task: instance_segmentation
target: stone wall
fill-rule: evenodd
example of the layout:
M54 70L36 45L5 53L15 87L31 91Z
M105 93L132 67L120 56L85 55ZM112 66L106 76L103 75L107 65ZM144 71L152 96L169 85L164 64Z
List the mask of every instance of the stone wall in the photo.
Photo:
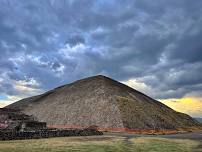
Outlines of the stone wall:
M20 130L25 131L36 130L47 129L46 124L45 122L31 121L24 121L26 122L22 122L21 121Z
M0 141L3 140L14 140L31 139L47 138L52 137L58 137L75 136L87 136L98 135L102 135L103 133L98 131L94 129L71 129L65 130L55 129L53 130L49 129L44 129L46 130L27 131L22 131L16 132L18 131L11 131L7 130L3 131L0 131Z

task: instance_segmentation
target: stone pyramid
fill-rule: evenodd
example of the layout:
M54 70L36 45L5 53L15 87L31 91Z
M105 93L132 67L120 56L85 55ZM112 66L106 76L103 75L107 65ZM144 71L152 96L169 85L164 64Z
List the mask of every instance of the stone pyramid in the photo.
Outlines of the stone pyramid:
M163 104L138 91L110 78L100 75L92 77L84 79L56 88L41 95L36 96L24 99L10 105L6 108L16 109L20 110L26 114L35 116L39 121L46 122L49 126L69 128L70 127L83 127L96 126L103 129L137 129L141 130L172 129L199 127L200 125L196 120L185 114L177 112Z

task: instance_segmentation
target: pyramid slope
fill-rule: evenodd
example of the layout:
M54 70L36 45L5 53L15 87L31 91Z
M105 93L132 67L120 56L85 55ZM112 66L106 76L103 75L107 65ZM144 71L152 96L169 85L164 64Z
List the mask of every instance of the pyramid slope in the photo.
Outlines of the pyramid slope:
M96 76L77 81L75 82L55 89L38 96L24 99L8 106L7 108L18 109L27 114L35 116L40 121L45 121L48 125L59 126L76 126L85 127L95 125L101 128L118 128L141 129L173 129L191 127L199 126L199 123L187 115L175 111L161 103L123 84L104 76Z

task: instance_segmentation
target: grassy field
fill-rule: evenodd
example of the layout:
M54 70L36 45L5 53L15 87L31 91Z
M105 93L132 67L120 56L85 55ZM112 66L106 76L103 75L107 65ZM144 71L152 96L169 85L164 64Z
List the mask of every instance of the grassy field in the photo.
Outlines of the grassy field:
M163 138L145 137L130 138L107 136L101 136L99 137L74 137L54 138L44 139L32 140L28 140L6 141L0 141L0 152L77 152L75 151L84 152L202 152L202 150L199 145L200 143L196 141L192 140L167 139Z

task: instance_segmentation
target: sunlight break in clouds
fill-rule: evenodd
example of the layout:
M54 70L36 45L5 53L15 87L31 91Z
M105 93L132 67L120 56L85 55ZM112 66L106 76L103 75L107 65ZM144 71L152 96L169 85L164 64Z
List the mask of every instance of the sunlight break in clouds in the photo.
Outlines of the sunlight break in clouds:
M144 93L147 94L151 93L151 88L145 84L146 83L139 81L141 80L135 79L130 79L127 81L123 81L122 83L131 87L134 88L134 89Z
M181 112L186 113L194 117L201 117L202 109L202 98L192 97L183 97L185 98L177 99L169 99L159 100L163 103L177 111Z
M22 99L23 98L25 97L23 96L6 96L6 99L0 99L0 108L1 108L10 104L14 102Z
M4 98L0 98L0 107L3 107L14 102L30 96L36 95L42 93L42 90L38 88L40 84L34 79L32 78L25 78L28 80L23 80L15 81L17 80L13 81L15 80L12 81L13 85L13 89L17 92L18 92L19 95L7 95L5 96L4 94Z

